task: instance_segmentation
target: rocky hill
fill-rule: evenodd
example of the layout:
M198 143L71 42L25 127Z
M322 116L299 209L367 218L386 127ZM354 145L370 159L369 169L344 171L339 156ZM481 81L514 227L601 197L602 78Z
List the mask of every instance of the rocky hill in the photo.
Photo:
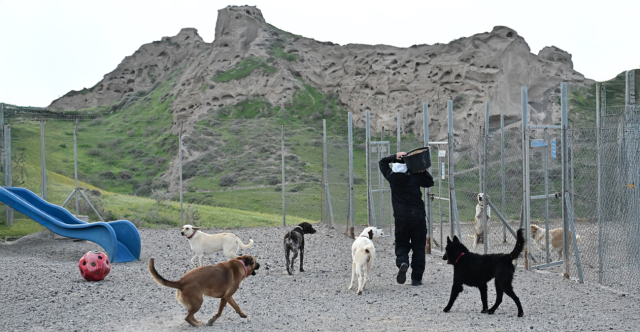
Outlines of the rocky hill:
M457 39L447 44L419 45L403 48L381 45L348 44L343 46L329 42L322 42L283 31L267 23L259 9L251 6L230 6L219 10L214 42L206 43L193 28L184 28L178 34L142 46L92 88L71 92L52 102L49 108L53 110L79 110L107 106L113 111L119 111L130 102L154 89L160 83L174 78L175 83L167 96L174 97L171 107L174 115L172 130L176 134L182 121L188 136L198 119L257 96L268 101L272 109L290 106L294 92L309 85L340 102L344 110L353 112L355 126L364 126L364 110L371 109L373 129L377 131L383 128L396 129L396 114L400 113L404 119L403 130L420 135L422 126L422 102L429 101L432 118L430 130L438 140L446 136L446 100L455 100L454 125L458 133L477 130L484 120L485 102L491 102L492 123L499 121L499 114L504 114L508 124L520 120L520 87L528 86L532 122L550 124L559 122L557 98L560 82L566 81L573 85L586 85L593 82L574 70L570 54L556 47L545 47L537 55L532 53L524 38L508 27L498 26L491 31ZM331 112L321 112L316 118L329 117Z

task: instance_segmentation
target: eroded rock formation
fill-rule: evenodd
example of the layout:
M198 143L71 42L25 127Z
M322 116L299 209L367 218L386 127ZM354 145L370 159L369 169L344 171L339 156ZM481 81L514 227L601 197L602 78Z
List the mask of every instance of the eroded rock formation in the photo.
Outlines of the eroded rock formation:
M373 130L396 127L396 114L401 113L404 120L403 130L422 134L422 102L430 103L432 139L440 139L446 136L446 100L455 101L454 124L456 132L475 131L484 123L485 102L491 102L491 123L499 122L499 114L504 114L507 123L518 121L520 117L520 92L522 86L528 86L532 122L549 124L559 122L558 106L549 100L557 95L559 82L583 85L591 82L574 70L570 54L556 47L545 47L535 56L523 38L509 27L497 26L491 31L457 39L447 44L417 45L407 48L378 45L351 44L342 46L328 42L321 42L279 30L265 21L260 10L251 6L230 6L218 11L214 42L206 43L193 28L182 29L177 35L144 45L132 55L125 58L119 66L91 89L73 91L53 102L49 107L54 110L76 110L111 104L115 112L137 93L143 94L174 75L176 82L171 91L174 116L173 132L179 131L178 123L184 121L186 131L202 115L224 106L240 102L251 96L261 96L274 105L284 105L304 82L327 94L336 96L347 111L353 112L355 126L364 126L364 110L371 109ZM241 60L258 57L276 69L274 73L256 69L246 78L221 82L214 81L215 76L234 68Z

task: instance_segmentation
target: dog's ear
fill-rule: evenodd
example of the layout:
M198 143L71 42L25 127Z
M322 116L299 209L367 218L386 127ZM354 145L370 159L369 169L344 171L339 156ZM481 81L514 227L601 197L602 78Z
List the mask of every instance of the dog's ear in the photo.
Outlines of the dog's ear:
M371 228L368 233L370 241L371 240L372 240L374 236L373 230Z
M460 243L460 242L457 236L455 235L454 234L453 243Z
M249 256L245 256L247 257L244 257L244 261L246 266L253 266L254 262L254 261L253 257Z
M193 230L196 231L200 230L202 228L200 227L193 227Z
M448 244L452 243L448 235L447 237L447 244Z

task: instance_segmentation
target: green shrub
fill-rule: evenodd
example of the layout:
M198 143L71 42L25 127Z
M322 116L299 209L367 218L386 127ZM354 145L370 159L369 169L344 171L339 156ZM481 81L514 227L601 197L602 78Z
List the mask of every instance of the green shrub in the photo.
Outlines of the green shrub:
M236 66L236 68L231 69L216 75L212 78L216 82L228 82L232 80L239 80L250 76L253 71L261 67L265 73L270 74L277 72L278 68L273 66L268 65L263 59L256 57L252 57L245 59L241 60Z
M219 185L223 187L226 187L234 185L237 181L235 174L226 174L222 176L219 181Z

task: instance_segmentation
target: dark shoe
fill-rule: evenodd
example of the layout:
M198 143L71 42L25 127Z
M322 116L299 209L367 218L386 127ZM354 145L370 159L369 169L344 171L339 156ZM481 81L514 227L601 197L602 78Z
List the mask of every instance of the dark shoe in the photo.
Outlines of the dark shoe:
M412 278L412 283L411 281L412 286L419 286L424 284L420 281L414 280Z
M404 284L406 280L406 273L409 267L407 263L402 263L399 269L399 271L397 275L397 282L400 284Z

